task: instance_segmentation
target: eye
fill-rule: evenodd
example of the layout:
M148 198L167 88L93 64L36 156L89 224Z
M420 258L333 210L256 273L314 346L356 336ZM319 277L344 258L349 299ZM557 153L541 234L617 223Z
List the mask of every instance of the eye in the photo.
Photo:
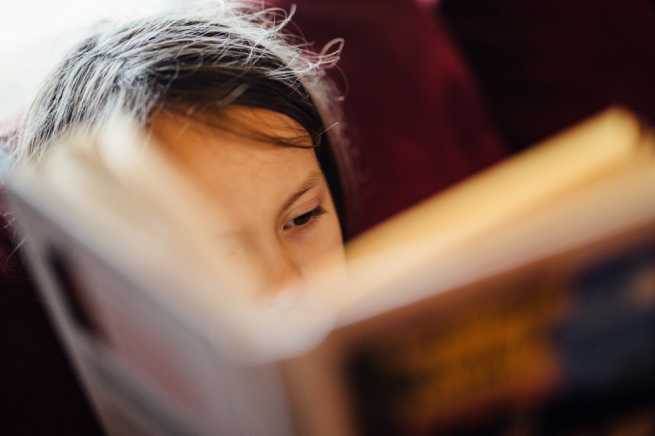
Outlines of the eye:
M298 216L284 224L283 229L287 230L294 227L301 227L309 225L317 216L327 213L320 205L314 209L308 212Z

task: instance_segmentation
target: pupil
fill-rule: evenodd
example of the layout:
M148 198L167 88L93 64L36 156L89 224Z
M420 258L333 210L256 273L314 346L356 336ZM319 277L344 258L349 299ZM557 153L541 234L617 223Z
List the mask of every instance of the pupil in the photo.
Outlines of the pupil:
M308 212L294 219L295 224L297 225L301 225L305 224L310 220L312 213L313 212Z

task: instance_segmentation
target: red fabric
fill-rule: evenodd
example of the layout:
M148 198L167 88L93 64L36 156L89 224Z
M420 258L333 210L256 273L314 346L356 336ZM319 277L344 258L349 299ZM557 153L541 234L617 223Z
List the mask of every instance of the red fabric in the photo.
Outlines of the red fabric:
M345 38L345 45L339 65L349 83L350 91L345 100L346 120L359 153L357 163L360 181L358 198L359 222L356 230L361 231L502 158L506 153L485 113L474 82L441 24L411 0L364 1L338 0L277 0L277 4L288 10L291 3L298 4L294 21L317 51L335 37Z
M615 103L626 105L655 124L655 1L642 0L442 0L436 13L447 21L456 40L467 59L484 91L496 124L512 151L518 151Z

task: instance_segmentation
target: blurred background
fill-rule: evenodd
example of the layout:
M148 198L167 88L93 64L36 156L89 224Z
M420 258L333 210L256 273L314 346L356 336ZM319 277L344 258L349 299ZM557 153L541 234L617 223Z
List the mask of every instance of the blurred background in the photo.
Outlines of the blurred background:
M651 123L655 123L655 0L270 0L287 10L296 3L295 22L318 51L336 36L346 39L339 70L330 72L346 94L345 109L348 131L353 143L358 182L358 220L351 233L357 234L399 211L508 156L614 104L626 106ZM15 245L8 234L1 233L0 262L4 268L0 283L0 428L8 434L93 434L99 431L34 294L29 277L14 254ZM100 18L128 20L172 4L185 5L184 0L2 0L0 12L0 138L10 130L55 61Z
M7 0L0 5L0 57L2 64L0 71L0 120L4 120L13 116L22 110L33 94L37 86L45 77L55 62L60 59L71 45L85 35L92 24L102 19L128 19L149 13L171 2L171 0L63 0L55 2L42 0L15 1Z

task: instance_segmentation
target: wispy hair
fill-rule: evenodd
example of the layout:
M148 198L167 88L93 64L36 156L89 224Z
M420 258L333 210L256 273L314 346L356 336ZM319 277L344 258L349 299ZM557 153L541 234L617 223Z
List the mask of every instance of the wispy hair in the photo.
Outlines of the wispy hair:
M84 127L93 134L118 110L144 128L158 111L171 111L187 116L214 114L218 127L230 129L229 123L220 123L220 109L230 105L242 105L272 110L288 116L304 129L297 139L268 137L259 138L286 146L302 146L308 134L327 179L345 228L345 204L351 184L349 157L343 131L338 93L331 81L327 80L324 70L336 65L343 43L340 39L334 40L319 53L312 52L307 42L286 30L293 14L252 1L215 0L206 5L174 9L127 23L106 22L99 24L91 35L72 49L45 82L21 123L16 142L15 155L18 162L38 161L57 143L63 140L77 128Z

